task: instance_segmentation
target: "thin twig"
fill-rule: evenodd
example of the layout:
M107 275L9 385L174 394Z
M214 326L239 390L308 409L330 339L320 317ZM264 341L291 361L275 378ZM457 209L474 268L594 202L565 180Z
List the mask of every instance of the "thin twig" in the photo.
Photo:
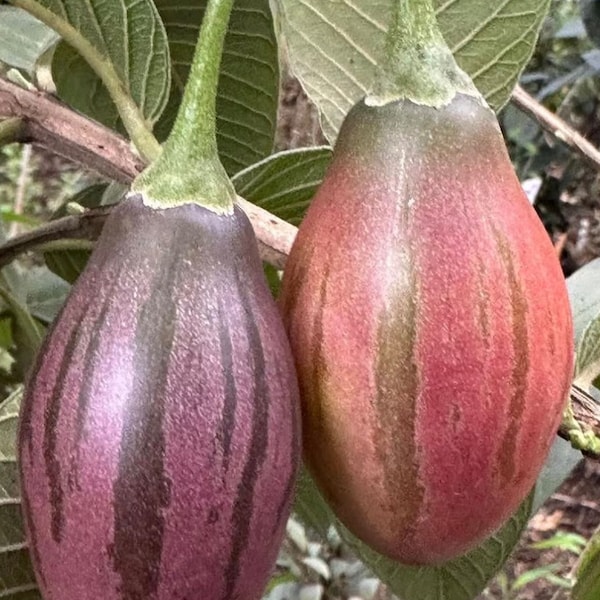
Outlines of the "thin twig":
M94 240L98 238L112 206L105 206L97 208L90 209L79 215L64 217L44 224L31 231L11 239L0 247L0 268L2 268L24 253L35 249L50 242L65 238L89 240Z
M561 503L569 506L582 507L589 509L596 512L600 512L600 508L597 503L583 500L578 498L573 498L564 494L556 493L551 496L551 499L555 500Z
M543 106L529 94L521 86L516 86L513 92L511 100L518 108L533 118L547 131L566 144L578 153L588 162L597 169L600 168L600 151L575 129L558 116Z
M13 205L13 213L16 215L21 215L24 209L27 186L29 182L29 177L31 154L31 144L24 144L20 164L19 176L17 182L15 197ZM16 220L12 222L9 232L9 237L14 237L19 232L19 224Z
M23 88L0 77L0 119L18 118L22 120L21 126L12 132L15 140L26 143L33 142L101 174L110 179L125 183L142 170L145 163L132 151L129 142L109 129L76 112L44 93ZM10 121L15 127L17 123Z

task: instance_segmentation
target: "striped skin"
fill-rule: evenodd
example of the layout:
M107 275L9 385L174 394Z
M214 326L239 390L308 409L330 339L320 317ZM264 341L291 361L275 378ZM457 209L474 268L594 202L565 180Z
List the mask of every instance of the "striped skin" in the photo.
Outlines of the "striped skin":
M279 314L265 282L251 225L241 210L223 218L192 204L159 212L143 206L139 197L130 197L111 214L87 268L78 281L43 346L29 382L22 409L19 445L25 526L40 587L46 600L196 600L255 600L260 597L276 558L290 507L300 454L300 414L293 362Z
M466 552L491 534L515 511L533 485L553 440L569 388L573 364L572 322L564 280L550 241L524 194L511 166L494 114L468 96L460 96L440 111L405 101L371 109L361 102L349 113L339 135L332 164L302 224L284 273L281 303L300 381L305 459L320 488L343 523L357 536L381 553L408 564L438 564Z

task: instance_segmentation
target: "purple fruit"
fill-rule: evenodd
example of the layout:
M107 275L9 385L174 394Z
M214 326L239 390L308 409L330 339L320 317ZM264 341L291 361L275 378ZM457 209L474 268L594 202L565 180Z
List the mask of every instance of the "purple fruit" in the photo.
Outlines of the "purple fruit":
M134 195L113 211L92 256L45 341L31 375L22 407L19 450L24 517L32 558L45 600L254 600L260 597L276 558L290 508L300 453L300 427L297 386L291 355L276 306L266 285L251 224L238 207L232 216L220 216L193 204L158 211L147 207Z

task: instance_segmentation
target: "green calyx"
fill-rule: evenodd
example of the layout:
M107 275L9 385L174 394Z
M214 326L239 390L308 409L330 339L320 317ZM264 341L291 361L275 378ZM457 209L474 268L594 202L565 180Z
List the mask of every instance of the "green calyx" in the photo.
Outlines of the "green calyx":
M209 209L218 214L232 214L236 195L235 190L220 162L200 157L196 161L180 160L180 153L176 152L169 153L165 150L159 159L138 176L132 185L132 191L141 194L145 205L155 209L166 208L171 208L185 204L197 204Z
M388 31L385 55L371 89L364 100L368 106L380 106L400 100L410 100L418 104L431 106L437 108L449 104L458 92L469 95L484 101L470 78L457 64L439 29L431 0L394 0L394 4L390 26Z
M133 183L132 191L142 194L145 204L153 208L168 208L190 203L194 203L209 209L218 214L232 214L236 197L235 190L219 158L216 137L216 99L221 55L233 0L209 0L206 9L188 80L176 120L170 135L159 158L140 174Z

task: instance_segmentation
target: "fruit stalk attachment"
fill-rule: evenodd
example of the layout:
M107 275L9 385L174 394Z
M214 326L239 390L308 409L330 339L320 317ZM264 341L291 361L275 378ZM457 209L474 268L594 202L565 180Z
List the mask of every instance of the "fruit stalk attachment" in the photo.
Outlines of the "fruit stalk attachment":
M218 156L216 133L216 99L222 51L233 0L210 0L206 9L188 80L173 128L158 159L136 178L131 189L142 194L147 205L157 208L163 208L189 203L199 204L218 214L232 214L236 193Z
M458 66L439 29L431 0L394 0L391 20L386 40L385 53L372 87L365 100L366 104L372 106L381 106L387 103L404 99L410 100L416 103L438 108L449 103L458 91L479 98L479 93L468 75Z

